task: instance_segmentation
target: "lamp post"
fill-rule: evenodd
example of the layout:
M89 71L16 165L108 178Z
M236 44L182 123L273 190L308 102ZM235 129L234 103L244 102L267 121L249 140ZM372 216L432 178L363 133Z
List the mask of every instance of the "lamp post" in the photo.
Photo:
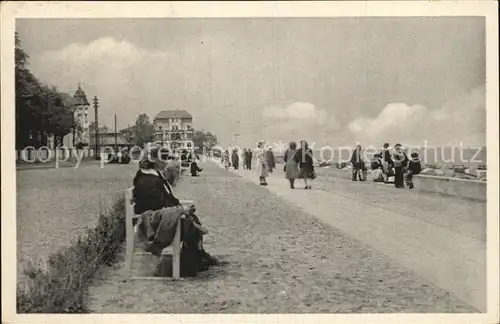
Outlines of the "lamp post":
M93 103L95 111L95 154L96 158L98 156L99 148L99 135L98 116L98 111L99 101L96 95L93 99Z

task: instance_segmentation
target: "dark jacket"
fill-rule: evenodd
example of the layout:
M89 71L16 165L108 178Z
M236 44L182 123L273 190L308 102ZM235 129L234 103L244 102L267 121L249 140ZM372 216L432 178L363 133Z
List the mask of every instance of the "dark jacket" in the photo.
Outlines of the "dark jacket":
M365 167L365 163L363 159L363 155L362 151L354 150L353 155L352 153L351 159L350 161L354 168L355 167L357 169L362 169Z
M394 165L394 167L406 167L408 163L408 159L407 155L403 152L394 152L392 156L392 160Z
M180 204L178 199L173 194L171 186L159 171L153 169L157 174L150 174L149 171L138 170L134 178L133 183L134 187L133 192L133 197L135 202L134 211L135 214L141 214L149 210L158 210L165 207L172 207Z
M190 171L192 174L196 174L198 172L202 171L201 167L200 169L196 161L193 161L190 166Z
M267 152L266 150L266 157L269 167L274 168L275 168L275 159L274 154L273 152L268 150Z
M393 167L394 165L392 160L390 151L388 149L384 149L380 154L382 155L382 161L386 162L391 166Z
M301 169L307 169L314 170L312 154L313 156L312 150L308 148L308 149L304 150L299 148L296 152L295 159L296 163L297 162Z
M378 169L382 169L382 159L378 158L374 158L371 162L371 169L374 170Z
M413 159L409 160L408 169L410 172L411 170L413 174L418 174L420 173L422 169L420 160L418 159L420 158L411 158Z

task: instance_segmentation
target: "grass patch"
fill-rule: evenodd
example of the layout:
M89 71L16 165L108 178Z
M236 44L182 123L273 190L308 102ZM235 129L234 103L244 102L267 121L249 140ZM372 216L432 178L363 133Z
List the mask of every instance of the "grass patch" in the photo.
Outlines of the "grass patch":
M96 227L88 230L74 241L70 245L51 255L46 262L30 263L22 270L27 279L17 286L17 313L89 313L86 298L89 286L93 277L101 266L109 266L115 264L119 252L122 248L126 237L125 218L125 203L124 198L120 197L109 211L99 217ZM174 183L178 181L178 173L173 175Z
M125 239L124 199L120 198L106 215L101 215L95 228L87 230L85 234L81 236L69 246L51 255L47 262L29 265L23 271L27 278L23 285L18 285L17 294L17 313L88 313L85 301L88 287L92 278L101 265L112 265L115 261Z

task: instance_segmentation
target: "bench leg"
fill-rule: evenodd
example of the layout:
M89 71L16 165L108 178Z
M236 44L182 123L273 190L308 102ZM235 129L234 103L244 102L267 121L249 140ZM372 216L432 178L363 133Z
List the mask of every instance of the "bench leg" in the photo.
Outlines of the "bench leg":
M129 279L131 275L132 264L134 251L135 248L133 222L132 218L133 216L133 208L130 203L131 196L131 192L127 191L125 197L125 202L126 206L125 210L126 232L126 245L125 266L126 276L125 280Z
M180 277L180 260L181 238L181 219L178 220L176 227L176 231L173 243L172 268L172 278L175 279L179 279Z

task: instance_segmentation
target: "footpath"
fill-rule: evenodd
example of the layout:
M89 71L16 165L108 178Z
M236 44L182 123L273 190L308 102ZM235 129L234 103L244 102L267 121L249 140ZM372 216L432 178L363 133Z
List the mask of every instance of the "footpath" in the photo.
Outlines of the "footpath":
M353 182L344 178L324 175L319 171L318 177L313 183L313 190L304 190L302 181L297 179L296 190L291 190L282 170L279 165L277 170L268 178L268 186L261 188L278 196L291 205L296 207L375 249L399 264L439 287L453 294L482 313L486 311L486 203L422 193L409 190L397 190L392 186L366 182ZM259 184L257 170L231 170L230 172L238 175L250 183Z
M210 161L199 165L204 169L198 178L184 174L173 190L180 199L195 200L198 215L209 232L204 238L204 246L207 252L224 261L224 265L202 273L197 277L171 282L153 280L123 282L125 271L123 261L102 270L102 275L95 279L89 293L90 310L97 313L269 313L458 313L471 313L477 310L450 293L395 262L382 253L323 221L318 220L319 211L308 213L288 202L290 192L283 181L279 186L280 175L270 179L271 186L267 189L255 185L255 171L244 172L226 172ZM133 275L153 275L157 262L153 256L137 256L133 264ZM297 191L293 195L312 197L320 194L321 190ZM133 165L126 173L122 168L123 180L132 181ZM338 217L352 217L349 212L339 211ZM279 192L285 199L272 192Z

